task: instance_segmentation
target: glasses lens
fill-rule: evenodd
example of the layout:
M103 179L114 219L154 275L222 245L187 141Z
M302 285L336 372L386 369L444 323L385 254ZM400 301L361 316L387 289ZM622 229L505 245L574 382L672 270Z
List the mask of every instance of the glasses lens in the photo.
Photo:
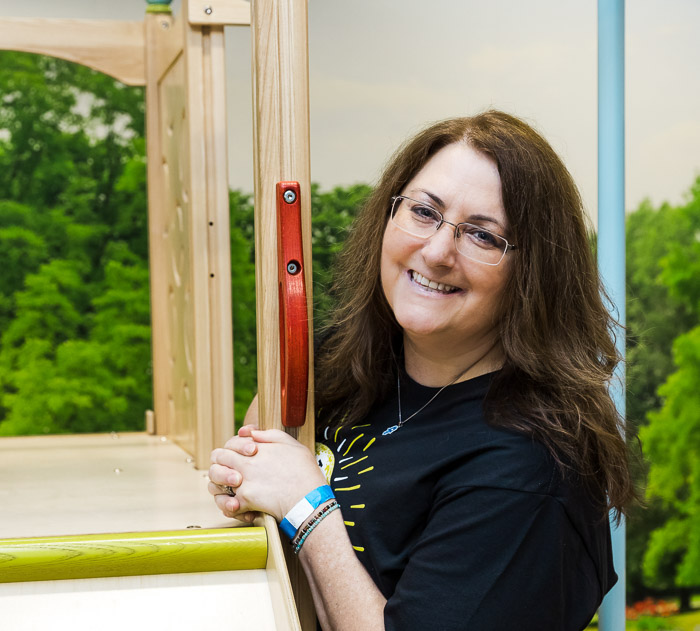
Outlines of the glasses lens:
M500 262L504 255L507 247L507 241L501 237L475 225L464 223L460 223L455 230L455 241L457 249L460 253L469 258L477 261L491 265L496 265Z
M392 212L392 221L399 227L410 234L424 238L431 236L435 233L437 227L443 218L439 212L427 205L404 197L395 197Z
M490 265L498 265L504 257L508 245L505 239L478 226L467 223L460 223L455 228L455 241L456 249L464 256L475 261ZM428 238L435 234L437 229L443 222L443 217L441 213L427 204L401 196L396 196L393 201L391 220L394 224L409 234L422 238Z

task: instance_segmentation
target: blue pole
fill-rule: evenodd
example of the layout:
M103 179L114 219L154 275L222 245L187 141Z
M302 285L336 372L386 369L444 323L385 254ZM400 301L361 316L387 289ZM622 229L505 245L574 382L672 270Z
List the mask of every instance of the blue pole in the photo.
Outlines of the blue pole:
M598 264L603 281L612 302L611 307L621 325L625 325L626 318L625 301L625 186L624 66L625 54L624 23L624 0L598 0ZM615 568L619 578L618 582L605 598L599 612L599 624L601 631L625 631L625 525L622 521L618 527L612 524L613 553ZM611 389L612 397L621 416L625 418L625 371L622 362L618 367ZM616 343L619 353L625 357L625 334L623 329L618 329Z

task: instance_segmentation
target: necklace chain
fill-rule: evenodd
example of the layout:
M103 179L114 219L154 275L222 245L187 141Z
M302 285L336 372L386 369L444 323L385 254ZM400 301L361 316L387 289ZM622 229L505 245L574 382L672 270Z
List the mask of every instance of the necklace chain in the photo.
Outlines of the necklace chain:
M398 408L398 423L387 428L381 435L388 435L392 434L422 411L441 394L444 389L456 382L470 371L477 364L489 354L495 345L495 342L486 352L459 374L449 383L443 386L421 407L404 420L402 416L401 399L401 393L400 370L397 370L397 386Z
M398 415L398 423L386 429L381 435L389 435L396 431L427 407L444 389L453 384L460 378L466 374L472 367L471 365L469 368L458 375L449 383L441 387L426 403L404 420L402 417L401 396L400 373L397 374Z

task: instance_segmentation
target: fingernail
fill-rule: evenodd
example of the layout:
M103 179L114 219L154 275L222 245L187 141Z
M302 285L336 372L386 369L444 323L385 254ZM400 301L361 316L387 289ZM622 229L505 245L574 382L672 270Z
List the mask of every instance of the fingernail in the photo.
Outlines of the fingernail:
M240 478L238 474L232 474L228 479L228 484L235 486L237 486L240 482Z
M252 455L255 451L256 448L255 445L250 444L245 446L245 452Z
M232 512L237 508L236 503L234 500L231 500L226 503L226 505L228 510Z

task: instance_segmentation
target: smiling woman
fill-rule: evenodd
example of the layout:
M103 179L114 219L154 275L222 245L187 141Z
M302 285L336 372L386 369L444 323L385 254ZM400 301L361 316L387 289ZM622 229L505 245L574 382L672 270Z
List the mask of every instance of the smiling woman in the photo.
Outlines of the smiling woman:
M400 629L577 630L585 628L605 594L617 580L612 564L607 510L620 514L634 497L618 415L606 389L618 359L611 337L615 325L605 308L585 228L580 198L569 173L546 141L522 121L499 111L436 123L411 140L395 155L359 216L339 263L336 287L338 305L316 357L316 395L319 432L316 458L284 432L255 430L256 407L250 408L247 426L213 455L210 491L225 514L238 517L257 510L273 514L292 538L310 582L320 622L325 629ZM222 484L234 487L235 498L222 492Z

